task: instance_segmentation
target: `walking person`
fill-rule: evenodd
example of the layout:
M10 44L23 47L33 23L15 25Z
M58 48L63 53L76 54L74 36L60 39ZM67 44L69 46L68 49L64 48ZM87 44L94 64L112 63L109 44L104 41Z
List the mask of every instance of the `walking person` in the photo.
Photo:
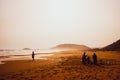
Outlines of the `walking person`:
M33 50L32 54L32 58L34 62L34 60L35 54Z

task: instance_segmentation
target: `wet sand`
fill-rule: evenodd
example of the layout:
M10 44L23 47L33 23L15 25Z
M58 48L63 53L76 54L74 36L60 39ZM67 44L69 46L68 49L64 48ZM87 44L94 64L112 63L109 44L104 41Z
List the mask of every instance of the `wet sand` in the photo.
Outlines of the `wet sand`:
M79 51L65 51L67 52L62 52L52 53L55 55L47 57L49 59L43 60L34 60L36 61L28 60L23 60L11 61L7 61L6 64L1 64L0 67L0 80L36 80L120 80L120 52L113 52L109 51L97 52L96 53L98 57L98 61L103 60L103 65L92 65L88 64L84 65L81 63L81 56L83 52ZM91 57L93 53L94 52L87 51L89 52L85 52L90 56L90 58L92 61Z
M33 60L31 59L31 54L23 54L22 55L20 54L20 55L9 55L9 56L0 56L0 64L5 64L7 61L16 61L16 60ZM35 53L36 56L35 56L35 59L39 60L39 59L46 60L47 58L45 58L45 57L54 55L52 53ZM43 58L44 57L44 58Z

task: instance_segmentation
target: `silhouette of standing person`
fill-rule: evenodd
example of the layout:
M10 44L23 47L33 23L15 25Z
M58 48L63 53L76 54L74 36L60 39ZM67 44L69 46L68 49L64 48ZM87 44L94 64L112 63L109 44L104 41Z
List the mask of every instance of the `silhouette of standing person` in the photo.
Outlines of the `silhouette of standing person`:
M93 57L93 64L97 65L97 56L94 52Z
M85 64L86 58L86 53L84 52L82 56L82 64Z
M34 62L34 56L35 58L34 50L32 53L32 58Z

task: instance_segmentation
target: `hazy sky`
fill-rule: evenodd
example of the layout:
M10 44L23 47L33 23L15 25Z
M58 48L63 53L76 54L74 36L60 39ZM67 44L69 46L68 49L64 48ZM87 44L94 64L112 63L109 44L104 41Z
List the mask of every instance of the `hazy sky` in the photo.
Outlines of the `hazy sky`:
M107 45L119 39L120 39L120 0L0 0L0 48L22 48L26 47L33 48L41 48L39 49L49 48L62 43L69 43L82 44L86 45L90 47L102 47Z

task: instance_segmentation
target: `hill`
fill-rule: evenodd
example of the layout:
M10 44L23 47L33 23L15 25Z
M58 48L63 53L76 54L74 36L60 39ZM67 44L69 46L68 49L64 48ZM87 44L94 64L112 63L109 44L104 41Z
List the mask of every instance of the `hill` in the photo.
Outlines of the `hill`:
M32 50L29 48L24 48L21 50Z
M90 48L84 45L72 44L59 44L61 45L56 45L58 46L51 48L53 49L66 50L90 50Z
M120 51L120 40L116 40L118 41L114 42L111 44L107 46L102 48L101 50L105 50L114 51Z

